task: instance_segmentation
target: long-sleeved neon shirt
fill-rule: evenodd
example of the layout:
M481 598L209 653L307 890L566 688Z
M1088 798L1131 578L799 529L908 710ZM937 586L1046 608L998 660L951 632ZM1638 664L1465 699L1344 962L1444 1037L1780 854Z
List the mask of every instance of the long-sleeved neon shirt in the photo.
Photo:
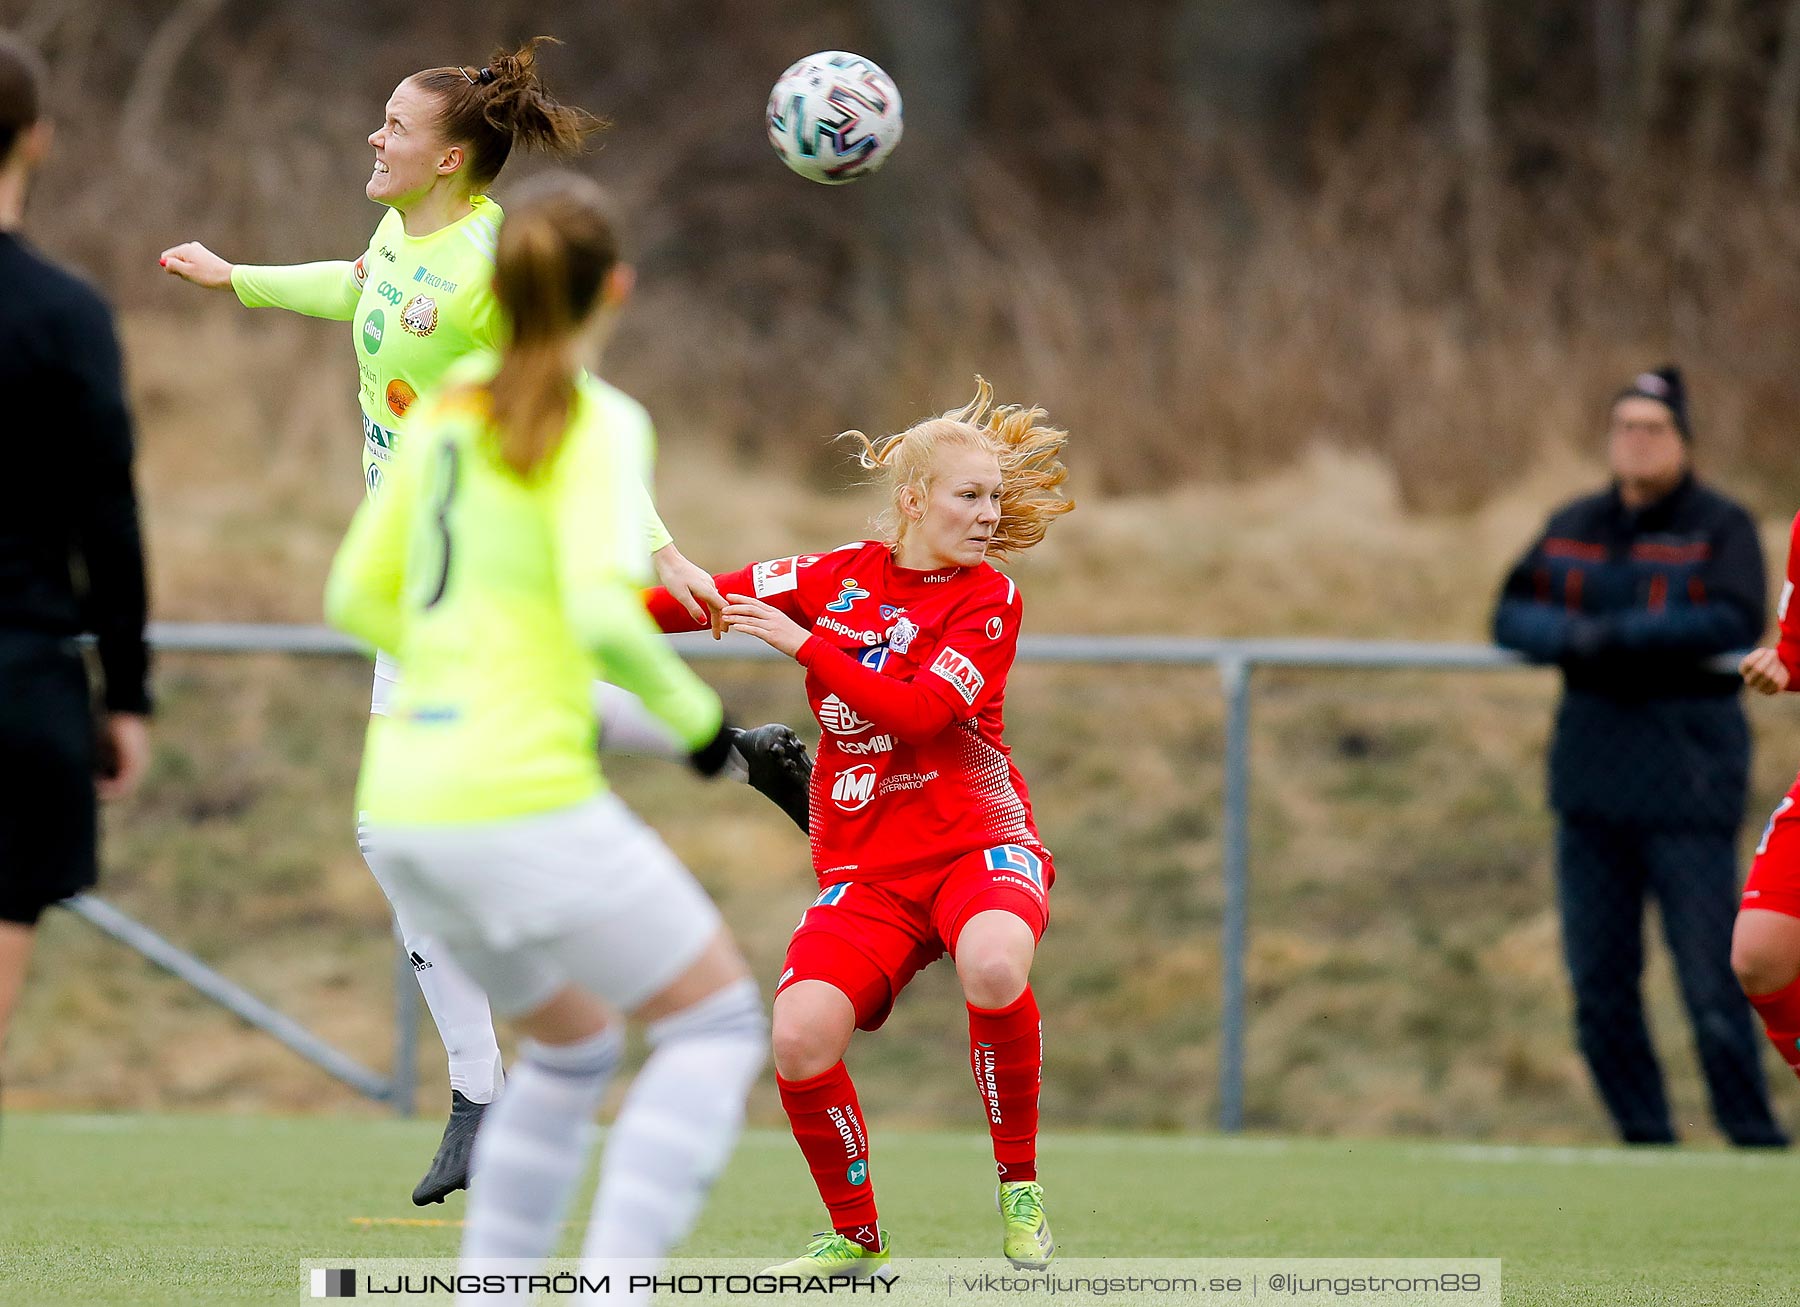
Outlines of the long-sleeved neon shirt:
M332 567L325 612L332 625L395 655L404 670L387 715L371 719L357 803L378 824L453 825L515 818L581 803L602 790L590 683L598 675L637 694L691 750L711 742L723 721L719 698L670 651L645 611L637 587L646 577L640 487L649 472L651 448L625 397L590 378L582 378L563 444L549 464L523 480L498 458L486 419L484 392L461 381L483 379L475 361L420 406L405 443L390 461L384 491L363 504Z
M495 251L503 210L489 197L476 195L471 213L426 236L408 236L400 212L389 209L359 259L286 266L235 265L231 279L234 291L245 306L283 308L310 316L352 322L363 430L363 478L369 495L376 494L419 397L436 388L448 370L464 356L495 353L505 341L505 319L492 294ZM646 492L639 508L650 553L672 542ZM638 407L634 420L649 429L649 417Z

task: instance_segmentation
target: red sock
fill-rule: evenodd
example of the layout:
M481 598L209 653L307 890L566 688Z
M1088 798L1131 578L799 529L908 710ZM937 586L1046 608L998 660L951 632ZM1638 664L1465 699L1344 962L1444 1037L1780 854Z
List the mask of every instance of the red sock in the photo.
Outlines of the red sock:
M875 1252L880 1246L876 1205L869 1170L867 1137L855 1088L842 1060L827 1071L809 1079L791 1082L776 1074L777 1086L791 1127L838 1233Z
M1030 987L1005 1008L989 1010L969 1005L971 1067L986 1110L999 1177L1006 1182L1036 1180L1036 1144L1042 1064L1042 1035L1040 1014Z
M1786 1063L1800 1076L1800 977L1782 989L1763 995L1749 997L1749 1002L1762 1019L1768 1037Z

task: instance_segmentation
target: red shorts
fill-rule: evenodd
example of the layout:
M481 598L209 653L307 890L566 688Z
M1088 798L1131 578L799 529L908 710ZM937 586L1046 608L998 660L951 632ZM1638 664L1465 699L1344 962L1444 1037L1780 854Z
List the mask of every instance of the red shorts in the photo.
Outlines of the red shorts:
M1740 904L1740 909L1760 909L1800 918L1800 779L1777 806L1763 833L1755 854Z
M874 882L853 881L826 887L808 909L790 941L776 993L799 980L822 980L841 990L854 1004L858 1029L875 1030L884 1023L898 994L920 970L954 948L966 923L980 911L1005 910L1024 920L1039 940L1048 924L1048 892L1055 876L1049 855L1021 845L1004 845L967 854L944 867Z

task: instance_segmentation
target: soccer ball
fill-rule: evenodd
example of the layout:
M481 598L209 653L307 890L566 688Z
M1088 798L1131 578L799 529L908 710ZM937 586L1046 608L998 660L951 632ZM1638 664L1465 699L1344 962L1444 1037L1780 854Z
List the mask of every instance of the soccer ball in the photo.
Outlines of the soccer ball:
M895 83L879 66L864 57L841 51L825 51L807 57L790 66L774 86L767 107L767 128L770 141L785 164L801 176L827 185L845 184L878 169L897 145L902 135L902 104Z

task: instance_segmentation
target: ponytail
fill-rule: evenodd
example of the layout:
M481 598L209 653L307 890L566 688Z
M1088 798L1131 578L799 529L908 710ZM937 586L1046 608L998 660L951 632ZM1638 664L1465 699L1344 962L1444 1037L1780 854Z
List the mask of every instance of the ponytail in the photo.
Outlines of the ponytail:
M448 142L464 144L467 151L467 178L471 193L481 193L496 179L515 145L556 157L570 157L584 150L588 138L605 126L603 121L579 108L563 105L550 96L539 77L536 48L545 42L556 44L554 38L539 36L512 51L496 50L484 68L446 67L417 72L409 80L435 97L439 105L438 128Z
M497 373L487 386L495 450L502 461L521 477L528 477L559 450L574 399L576 368L568 349L591 316L619 259L618 244L602 191L593 181L570 174L554 174L532 181L514 198L502 223L496 251L494 294L512 327Z

